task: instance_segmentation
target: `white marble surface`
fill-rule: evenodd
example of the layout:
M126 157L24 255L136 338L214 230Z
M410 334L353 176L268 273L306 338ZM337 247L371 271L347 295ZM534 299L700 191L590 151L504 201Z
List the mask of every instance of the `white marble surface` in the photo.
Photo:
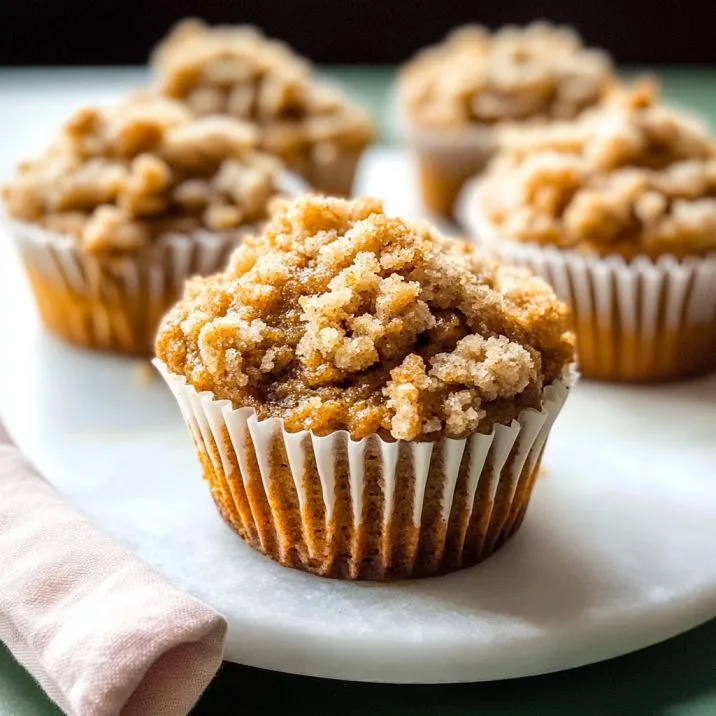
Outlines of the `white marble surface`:
M0 413L20 445L65 496L176 583L221 610L230 620L226 657L237 662L292 672L358 680L409 682L439 682L504 678L562 669L620 654L661 640L716 616L716 441L716 378L663 387L636 388L580 383L559 419L545 459L546 468L521 533L496 556L474 569L436 579L385 585L331 581L281 568L242 545L215 513L178 410L163 383L140 384L135 362L73 350L46 335L39 327L25 282L9 241L0 240ZM389 210L414 213L416 206L409 167L399 152L376 152L363 168L361 187L387 198ZM12 118L16 142L1 143L0 174L40 136L48 137L47 122L54 122L56 106L35 101L27 122ZM0 107L7 138L7 100Z

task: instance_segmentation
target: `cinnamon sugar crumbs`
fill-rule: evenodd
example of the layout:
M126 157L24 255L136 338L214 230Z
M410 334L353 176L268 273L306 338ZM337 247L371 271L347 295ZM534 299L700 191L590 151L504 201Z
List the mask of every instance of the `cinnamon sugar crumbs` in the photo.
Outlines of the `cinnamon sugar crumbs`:
M278 156L292 166L299 156L308 153L319 163L330 163L342 149L362 149L373 139L373 128L366 114L341 94L318 80L310 63L295 53L284 43L267 38L257 29L249 26L221 26L209 27L199 20L191 19L179 23L153 52L152 63L160 91L167 96L182 100L196 115L225 114L249 123L257 130L261 148Z
M157 338L156 352L172 372L185 375L198 391L208 390L237 407L252 406L261 418L281 417L290 431L311 429L319 435L346 428L355 439L374 433L398 439L421 440L488 432L495 422L510 422L524 407L538 407L544 386L557 379L573 357L572 335L567 332L567 311L544 282L518 269L497 266L465 243L440 237L428 223L411 223L384 215L381 202L366 197L352 201L310 196L291 201L279 200L264 233L247 238L235 252L225 273L189 283L182 301L165 317Z
M716 251L716 144L705 126L686 114L659 104L657 90L652 84L642 83L629 90L618 91L601 107L590 111L574 122L543 127L508 131L503 134L503 154L495 160L482 187L482 209L503 234L520 241L555 245L601 254L618 253L630 258L641 253L654 258L667 252L678 256Z
M480 26L465 26L453 32L440 44L423 50L403 68L400 79L400 92L409 116L420 125L437 129L455 129L474 123L519 122L526 120L572 118L588 107L598 104L614 80L611 62L604 52L584 47L580 37L571 29L537 21L522 28L507 26L493 33Z
M160 234L175 231L185 233L200 230L225 231L266 218L268 200L278 192L279 161L256 150L255 130L248 124L222 115L196 118L179 102L146 95L133 95L112 108L83 108L73 115L54 144L40 158L20 164L15 178L2 189L9 216L76 237L88 251L136 252Z

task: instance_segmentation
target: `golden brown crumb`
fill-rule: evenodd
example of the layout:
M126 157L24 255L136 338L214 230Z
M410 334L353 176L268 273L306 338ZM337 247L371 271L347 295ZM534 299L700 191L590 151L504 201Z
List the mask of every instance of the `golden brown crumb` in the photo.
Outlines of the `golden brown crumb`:
M341 95L318 81L310 64L281 42L264 37L257 29L247 26L223 26L209 27L199 20L191 19L179 23L153 52L152 63L161 92L170 97L183 100L192 111L200 115L223 113L249 122L258 129L260 146L290 163L293 155L311 151L319 158L334 155L342 148L362 148L373 139L373 128L362 110L351 104Z
M423 50L401 70L400 93L409 117L420 125L437 129L454 129L472 124L576 117L582 110L600 102L604 94L614 81L610 59L603 51L584 48L579 36L571 29L538 22L522 28L507 26L492 34L481 26L465 26L451 33L443 43Z
M255 150L255 130L248 124L226 116L209 116L196 119L180 102L147 95L135 95L108 109L86 108L74 114L55 143L38 159L21 164L15 178L2 189L9 216L77 237L89 251L135 252L159 234L174 231L187 232L203 229L225 231L266 218L268 200L278 192L279 161Z
M654 85L638 84L634 89L617 91L609 101L570 123L504 132L502 155L496 159L483 186L482 209L503 234L520 241L550 244L603 254L619 253L629 258L639 254L655 257L666 252L681 256L690 253L702 254L716 249L716 146L706 127L681 112L660 105Z
M543 281L521 270L497 266L465 243L440 237L428 223L410 223L384 215L380 201L367 198L350 201L308 195L292 202L280 200L263 234L247 238L235 252L226 273L189 283L182 301L165 318L157 338L157 354L173 373L183 374L199 390L211 390L218 399L230 399L235 406L254 406L260 418L281 417L289 430L313 429L318 435L345 428L357 439L373 433L405 439L432 439L444 434L454 437L489 431L495 422L509 422L526 406L538 407L544 386L558 378L573 357L572 335L567 332L567 310Z

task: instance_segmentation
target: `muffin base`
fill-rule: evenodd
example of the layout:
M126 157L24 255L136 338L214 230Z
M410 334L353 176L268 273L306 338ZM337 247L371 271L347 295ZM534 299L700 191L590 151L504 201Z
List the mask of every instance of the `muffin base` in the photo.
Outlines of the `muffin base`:
M574 324L579 354L580 371L590 379L634 383L656 383L697 377L716 369L716 318L710 323L693 326L683 325L673 330L662 326L652 335L646 338L636 333L620 330L615 326L602 326L583 320Z
M278 419L258 421L252 409L233 409L228 401L215 400L211 393L197 393L182 376L172 374L159 361L155 361L176 396L195 443L205 479L224 519L248 544L283 565L333 578L382 580L434 576L477 564L505 543L520 527L538 474L547 435L569 391L571 377L547 387L542 411L526 410L510 426L497 425L490 435L476 435L466 440L445 439L432 443L387 442L374 435L355 442L343 430L321 438L307 431L289 434Z
M505 544L522 524L534 483L540 471L541 456L534 465L526 465L519 478L519 493L511 497L509 485L503 485L491 499L486 499L468 518L465 504L459 503L457 517L451 516L450 521L430 524L427 537L424 529L414 525L408 514L399 514L391 521L388 535L381 535L364 524L356 528L349 522L342 525L332 525L323 536L319 557L302 542L282 552L279 545L280 538L262 541L256 530L244 521L234 502L226 501L226 484L233 495L236 491L236 477L219 474L214 466L218 454L212 457L200 447L204 453L201 463L215 503L225 523L251 547L284 566L331 578L380 581L437 576L474 565L487 558ZM278 524L289 524L293 518L292 509L270 494L268 500L271 515ZM367 513L379 516L384 508L383 496L377 490L379 482L375 479L368 485L377 488L366 495L364 506ZM314 527L314 537L325 529L321 524L322 513L312 511L302 515L302 524ZM345 543L342 550L331 550L326 543L332 541L337 530L342 532L338 540ZM467 491L464 479L454 486L463 501ZM412 500L414 485L409 485L401 499ZM440 538L444 543L442 558L434 547ZM424 508L435 511L437 506L428 504ZM260 508L251 499L247 498L248 504ZM345 476L338 475L338 480L345 480ZM490 512L497 514L490 520Z
M487 126L473 128L448 134L432 133L422 130L411 129L407 133L409 142L416 155L423 203L431 212L450 219L455 218L456 202L465 183L483 171L495 150L494 130Z
M152 355L155 333L162 317L181 295L185 281L193 275L205 275L221 270L246 229L221 235L202 233L190 236L168 235L159 239L152 245L133 254L122 256L89 253L78 246L74 239L33 226L15 222L11 225L42 321L49 331L76 346L128 355L147 357Z
M140 357L151 355L154 334L161 318L163 311L143 311L132 305L134 299L121 290L111 292L111 298L103 299L76 291L59 281L52 281L26 262L26 269L41 319L51 333L78 347L106 351ZM172 298L168 298L165 307L171 305Z
M482 157L475 156L473 161L452 161L448 158L437 156L431 153L420 153L418 157L418 166L422 201L424 205L430 212L449 219L454 219L454 210L457 199L466 181L482 171L489 159L489 154Z

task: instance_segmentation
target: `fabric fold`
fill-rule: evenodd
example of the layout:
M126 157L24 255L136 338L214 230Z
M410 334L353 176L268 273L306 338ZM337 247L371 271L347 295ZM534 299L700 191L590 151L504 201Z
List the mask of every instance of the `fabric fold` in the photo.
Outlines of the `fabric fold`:
M179 590L68 505L20 454L0 426L0 637L18 660L67 714L79 716L142 715L181 716L190 710L220 667L226 621L211 608Z

